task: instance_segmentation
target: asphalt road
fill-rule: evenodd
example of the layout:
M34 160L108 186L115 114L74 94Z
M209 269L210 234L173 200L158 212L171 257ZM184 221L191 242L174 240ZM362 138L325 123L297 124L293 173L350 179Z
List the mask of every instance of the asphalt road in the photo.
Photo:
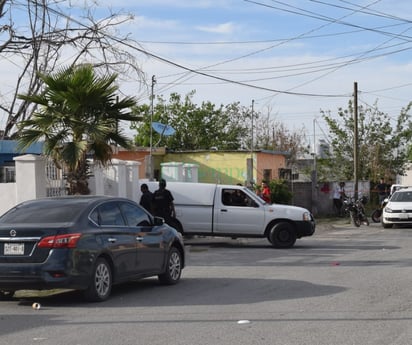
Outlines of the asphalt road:
M340 224L321 225L313 237L299 240L294 248L285 250L272 249L266 240L242 239L195 238L187 241L188 265L179 284L171 287L160 286L155 278L116 287L110 300L103 303L85 304L78 293L69 292L46 297L27 293L11 301L0 301L0 344L14 345L31 344L52 345L142 344L153 345L180 344L184 345L275 344L313 344L412 345L412 274L411 263L412 229L382 229L379 224L354 228L340 220ZM41 304L41 310L32 309L33 301Z

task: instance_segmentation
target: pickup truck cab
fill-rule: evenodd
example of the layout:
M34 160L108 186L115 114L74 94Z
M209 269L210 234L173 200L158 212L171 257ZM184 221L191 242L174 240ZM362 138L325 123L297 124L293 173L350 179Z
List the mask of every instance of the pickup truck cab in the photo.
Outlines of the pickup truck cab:
M235 185L225 185L201 183L179 182L167 182L166 188L170 190L174 198L176 217L174 227L184 235L218 236L235 238L240 237L266 237L274 248L289 248L293 246L297 239L307 236L311 236L315 231L315 221L311 213L306 209L289 205L271 204L267 203L246 187ZM158 187L158 182L147 182L150 191L154 192Z

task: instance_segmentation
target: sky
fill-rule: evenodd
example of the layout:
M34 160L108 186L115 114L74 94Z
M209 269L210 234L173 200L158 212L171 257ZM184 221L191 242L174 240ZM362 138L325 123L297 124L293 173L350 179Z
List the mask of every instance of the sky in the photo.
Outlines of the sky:
M133 37L149 55L143 57L141 66L148 77L155 76L154 95L165 95L176 92L184 95L196 89L195 102L210 101L218 105L239 102L265 114L269 111L274 118L293 130L305 129L309 138L319 139L327 136L327 127L320 113L321 110L335 112L341 107L345 108L353 97L355 81L358 88L358 104L373 107L376 103L379 109L396 119L400 112L412 99L412 3L408 0L373 0L367 1L323 0L248 1L232 0L166 1L158 0L140 0L130 9L136 15L129 29L133 29ZM151 95L148 91L140 96L142 101Z
M134 19L122 25L120 29L138 43L141 51L134 52L149 83L154 75L153 94L167 98L174 91L184 96L195 89L194 103L209 101L219 106L237 102L264 114L270 113L272 117L292 130L303 130L312 144L320 139L327 139L327 126L321 115L321 110L337 113L338 108L346 108L353 95L355 81L358 86L358 101L360 105L372 107L376 104L379 110L387 113L395 120L401 111L412 99L412 3L408 0L255 0L157 0L119 1L97 0L103 17L109 11L131 13ZM122 85L122 92L137 97L139 103L149 103L151 92L150 82L144 89L130 82ZM72 0L72 4L83 4L83 0ZM2 71L3 79L8 71Z

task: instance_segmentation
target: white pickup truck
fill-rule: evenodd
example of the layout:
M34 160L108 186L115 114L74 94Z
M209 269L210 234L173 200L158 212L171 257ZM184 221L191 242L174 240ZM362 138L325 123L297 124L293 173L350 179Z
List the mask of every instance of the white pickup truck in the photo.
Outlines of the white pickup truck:
M289 248L293 246L297 239L307 236L311 236L315 231L315 221L311 213L306 209L294 206L275 204L269 205L246 187L235 185L219 185L203 183L177 182L167 182L166 188L170 190L174 198L176 214L176 224L172 225L183 234L188 235L219 236L236 238L241 237L266 237L274 248ZM149 186L149 190L153 192L158 188L158 182L145 182Z

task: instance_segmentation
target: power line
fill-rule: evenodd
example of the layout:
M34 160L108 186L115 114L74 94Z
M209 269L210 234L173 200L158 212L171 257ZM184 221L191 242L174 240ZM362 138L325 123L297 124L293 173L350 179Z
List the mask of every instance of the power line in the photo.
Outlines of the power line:
M276 46L286 43L288 41L281 41L280 43L258 50L252 52L238 57L220 62L213 65L207 66L196 70L197 72L206 73L203 71L209 71L210 67L215 67L219 65L225 64L251 56L272 49ZM361 58L360 60L359 57L365 56L375 50L369 50L358 55L358 59L353 59L349 61L345 62L341 65L334 68L329 69L329 72L308 81L285 91L289 92L296 89L300 87L308 84L316 80L318 80L342 67L346 67L350 64L361 62ZM290 39L290 40L294 40L305 36L312 32L316 31L329 25L333 23L342 23L342 19L347 17L361 10L355 10L350 14L348 14L337 19L326 17L324 18L328 18L328 24L325 24L310 31ZM367 5L360 8L362 9L367 8L381 1L382 0L377 0ZM268 5L259 3L255 1L248 0L244 0L244 1L262 5L263 6L273 7ZM280 3L284 5L293 8L297 8L279 1L272 0L273 2ZM277 79L274 77L269 77L263 80L268 80ZM395 36L391 35L392 38L396 37L397 38L401 37L400 33ZM366 28L358 26L356 26L365 30L370 30L370 28ZM253 82L261 81L264 79L254 79ZM381 44L374 49L376 50L384 45ZM282 77L284 78L289 77L294 75L287 75ZM319 72L323 70L319 70L314 72ZM303 74L311 73L312 72L307 72ZM292 13L296 13L294 10ZM378 32L382 32L380 29ZM300 73L295 75L301 75ZM184 77L180 77L180 79ZM407 30L403 31L406 32Z
M362 27L354 30L338 32L321 34L317 35L306 35L302 37L300 36L295 38L291 37L289 38L280 38L261 40L232 41L165 41L143 40L138 40L141 44L176 45L206 45L204 46L212 45L216 45L220 46L225 45L249 45L253 44L274 43L278 43L287 42L291 40L306 40L319 38L336 37L355 34L366 31ZM381 29L396 27L405 25L405 23L397 23L395 24L390 24L372 28L370 29L378 31Z
M230 83L238 85L261 90L270 92L302 96L327 97L348 97L348 94L325 94L311 93L293 92L289 90L281 90L270 88L263 87L233 80L206 73L200 70L198 70L184 66L169 59L164 58L160 56L138 47L132 45L123 41L120 41L115 37L108 35L106 36L119 43L127 46L132 49L165 63L176 67L186 71L187 72L213 79L226 83ZM68 16L61 12L49 7L49 10L54 13L76 23L81 26L86 27L84 24ZM331 22L339 22L339 20L334 20ZM305 34L297 36L302 38ZM235 59L244 58L246 56L240 57ZM249 0L244 0L248 2L254 2ZM264 49L266 50L272 47L269 47ZM254 52L250 54L254 54L258 52ZM232 59L227 61L234 61ZM375 1L374 3L379 2ZM309 31L313 32L314 30Z
M372 9L368 9L368 11L365 11L362 6L346 1L339 0L341 1L341 2L349 4L359 9L359 13L361 13L382 18L394 20L401 21L405 23L412 23L410 20L391 15L378 11ZM308 0L311 2L322 4L331 7L336 8L353 11L355 9L353 8L339 5L318 0Z
M132 45L124 40L120 40L116 37L109 35L105 36L116 42L136 51L138 51L146 55L168 64L182 69L195 74L214 79L219 80L223 82L234 84L241 86L272 92L284 94L304 96L313 97L347 97L347 95L337 94L324 94L306 93L294 92L263 87L246 83L228 79L210 74L184 66L171 60L167 59L143 49ZM63 17L83 27L87 28L87 26L82 23L63 13L52 8L48 7L48 9L51 12ZM35 4L37 3L33 0L30 1Z
M350 14L339 18L338 19L319 14L315 12L296 7L286 3L279 1L271 0L272 2L277 3L289 8L292 8L292 10L271 5L266 4L261 2L250 0L243 0L246 2L253 3L257 5L286 12L315 19L328 22L329 23L338 24L342 25L356 28L392 37L395 35L393 33L363 26L341 20L352 14ZM369 7L383 0L375 0L375 1L365 6L360 7L360 9L364 9ZM401 37L396 35L400 39L404 39L407 41L412 41L412 36L407 36ZM360 12L360 10L356 10L352 12Z

